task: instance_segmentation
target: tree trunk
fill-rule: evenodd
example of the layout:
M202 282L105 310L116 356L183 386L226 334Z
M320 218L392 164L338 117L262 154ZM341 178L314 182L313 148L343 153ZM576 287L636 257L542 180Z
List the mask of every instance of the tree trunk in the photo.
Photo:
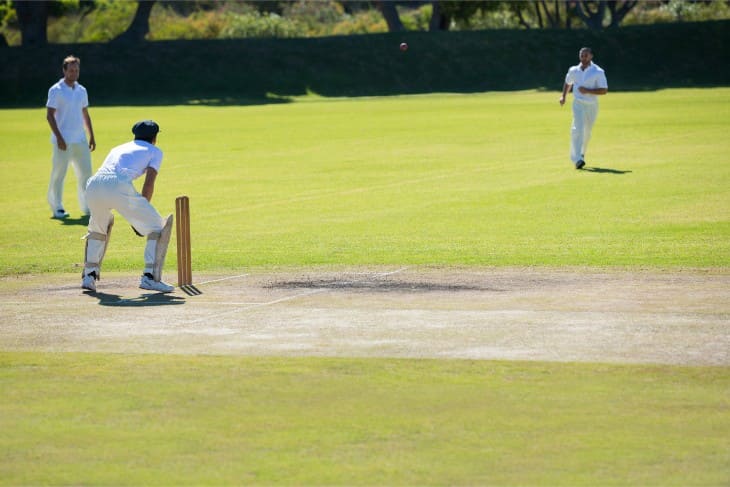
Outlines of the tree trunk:
M429 24L429 31L445 31L449 30L451 20L448 15L444 14L439 1L437 0L432 2L432 15Z
M605 16L606 8L606 0L600 0L598 3L598 7L596 11L592 12L589 6L590 2L585 0L577 1L574 11L577 17L581 19L589 29L594 30L601 30L603 27L603 20Z
M553 28L560 28L561 26L560 8L560 4L558 0L555 0L554 2L555 16L554 21L552 25Z
M523 26L525 29L529 30L531 27L524 17L522 12L522 8L518 3L514 3L509 4L510 11L517 17L519 25Z
M544 27L543 22L540 6L539 2L535 2L534 7L535 5L536 14L538 21L538 26L541 30Z
M21 46L41 46L48 44L47 37L48 5L47 1L17 0L14 3L21 32Z
M627 0L623 2L619 8L618 6L619 2L616 0L608 0L608 8L611 14L611 21L609 27L611 28L618 27L621 22L628 13L635 7L639 0Z
M126 31L125 31L112 41L114 42L129 43L143 42L145 40L145 36L149 33L149 18L153 7L156 0L139 0L134 19Z
M376 2L377 7L381 12L388 26L389 32L400 32L405 30L405 28L401 21L397 10L395 4L392 0L381 0Z

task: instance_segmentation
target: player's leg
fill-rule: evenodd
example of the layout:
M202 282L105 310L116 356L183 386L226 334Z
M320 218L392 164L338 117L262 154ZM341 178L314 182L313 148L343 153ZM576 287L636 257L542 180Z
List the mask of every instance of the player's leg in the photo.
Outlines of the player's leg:
M86 144L72 144L72 158L71 162L77 179L77 193L79 204L82 214L89 215L89 209L85 194L85 190L88 180L92 174L91 152Z
M140 288L165 292L171 292L174 288L162 281L162 270L172 229L172 215L164 220L152 205L130 186L123 198L125 203L119 205L117 209L141 235L147 237L144 253L145 265L140 284Z
M571 135L570 158L577 168L582 167L583 147L583 139L585 131L584 105L576 101L575 100L572 105L573 115L573 119L571 129Z
M64 151L60 150L57 145L52 144L52 167L47 195L47 199L52 211L53 218L61 219L68 217L68 213L65 212L62 200L64 183L68 165L68 150Z
M591 140L592 129L597 117L598 107L597 103L592 105L586 105L583 110L584 118L584 123L583 138L582 143L581 150L582 158L586 154L589 141Z
M113 215L110 209L106 208L94 208L92 211L87 233L85 237L85 256L84 269L82 275L82 287L96 292L96 285L95 281L100 279L101 265L107 249L114 221Z
M116 179L97 176L89 179L86 190L86 196L90 209L90 216L87 234L85 238L85 257L84 270L82 274L82 287L90 290L95 291L95 281L100 278L101 265L108 246L114 219L111 211L116 205Z
M164 224L160 232L153 232L147 235L147 240L145 248L145 269L140 284L140 288L168 292L172 291L173 287L167 284L162 281L162 272L172 231L173 217L174 216L170 215L164 220Z

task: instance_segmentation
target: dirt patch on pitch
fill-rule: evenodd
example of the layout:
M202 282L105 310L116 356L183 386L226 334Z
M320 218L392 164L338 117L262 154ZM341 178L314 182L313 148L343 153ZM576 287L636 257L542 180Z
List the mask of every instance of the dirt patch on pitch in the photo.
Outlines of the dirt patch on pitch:
M619 270L479 269L395 267L383 268L284 270L255 271L237 275L196 275L195 296L179 291L167 295L138 290L136 277L105 273L96 293L82 292L77 274L11 277L0 279L0 350L15 350L307 356L496 359L682 364L730 366L730 272L724 270L623 271Z
M293 281L285 281L272 283L265 286L274 289L312 289L336 291L348 290L362 292L399 292L403 293L424 292L453 292L476 291L496 291L498 290L474 285L450 284L427 282L399 281L401 280L385 281L370 280L364 281L332 278L328 279L313 279Z

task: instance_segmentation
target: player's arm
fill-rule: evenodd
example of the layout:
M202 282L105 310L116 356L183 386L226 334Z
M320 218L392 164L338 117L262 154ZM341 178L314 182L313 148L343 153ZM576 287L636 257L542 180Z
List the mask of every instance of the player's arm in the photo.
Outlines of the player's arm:
M154 191L154 187L157 174L156 170L150 167L146 169L145 181L144 181L141 194L150 202ZM133 225L132 228L135 234L140 237L145 236L137 230Z
M600 95L604 95L607 93L608 89L604 87L594 88L579 87L580 92L584 94Z
M55 116L56 109L51 107L47 107L47 113L46 118L50 127L56 138L59 149L64 150L66 149L66 142L61 134L56 121Z
M155 180L158 173L154 168L148 167L146 170L145 180L143 185L141 194L150 202L154 191Z
M560 106L564 105L566 97L568 91L572 85L568 83L564 83L562 94L559 100Z
M90 151L94 151L96 147L95 138L91 118L88 112L88 107L83 107L82 111L84 123L89 134L89 147Z

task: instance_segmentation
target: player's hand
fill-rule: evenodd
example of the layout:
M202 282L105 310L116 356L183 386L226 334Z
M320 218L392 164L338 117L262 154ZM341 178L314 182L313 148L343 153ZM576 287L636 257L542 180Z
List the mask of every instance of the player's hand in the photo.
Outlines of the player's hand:
M67 145L64 139L62 138L57 138L57 145L59 149L64 151L67 149Z
M89 141L89 148L92 153L95 150L96 146L95 138L92 136Z
M563 96L561 96L559 100L559 104L562 106L564 105L565 101L565 97Z

